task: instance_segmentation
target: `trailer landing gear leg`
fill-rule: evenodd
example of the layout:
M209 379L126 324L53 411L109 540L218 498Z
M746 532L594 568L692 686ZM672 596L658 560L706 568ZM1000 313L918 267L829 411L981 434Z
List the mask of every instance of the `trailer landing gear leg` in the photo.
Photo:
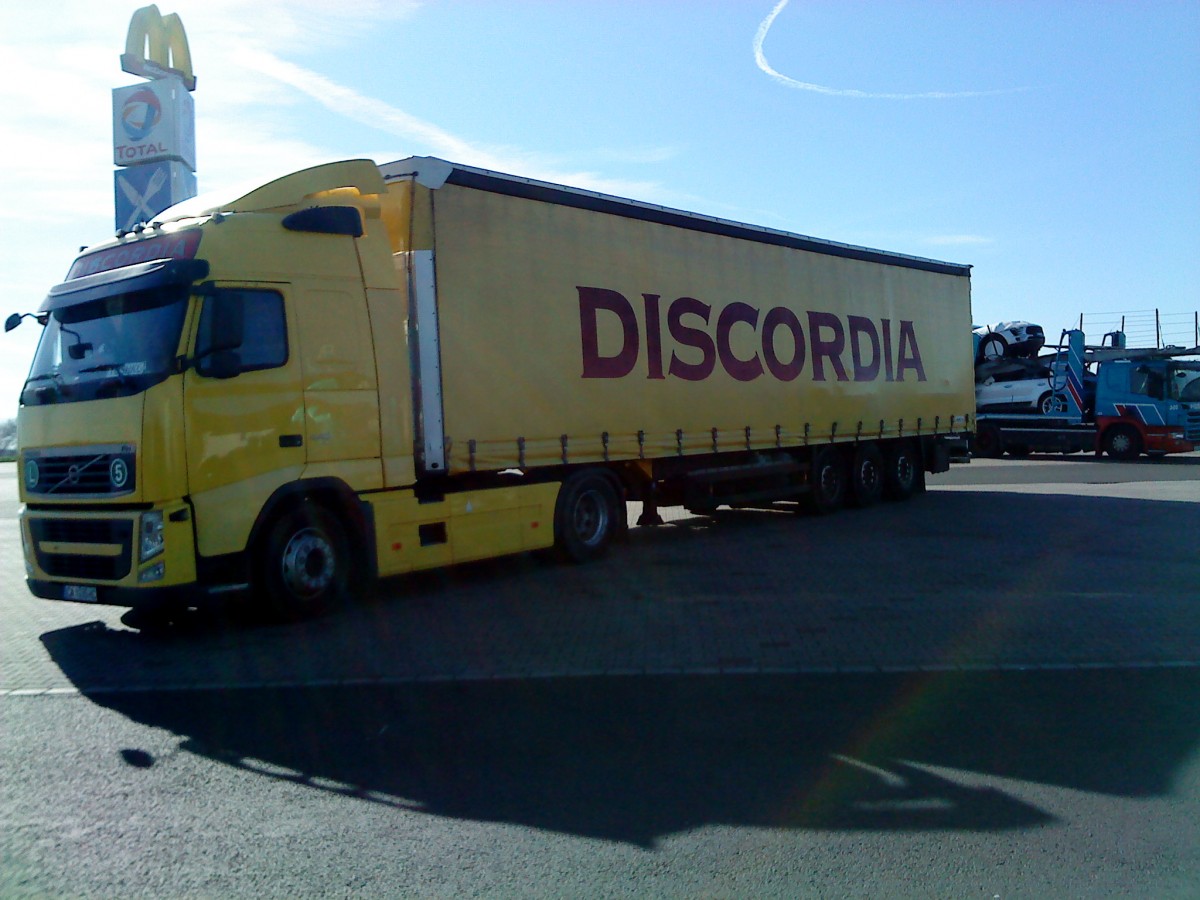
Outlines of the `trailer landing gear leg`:
M637 526L656 526L663 525L664 521L658 512L656 493L656 486L654 482L650 482L643 498L643 510L637 521Z

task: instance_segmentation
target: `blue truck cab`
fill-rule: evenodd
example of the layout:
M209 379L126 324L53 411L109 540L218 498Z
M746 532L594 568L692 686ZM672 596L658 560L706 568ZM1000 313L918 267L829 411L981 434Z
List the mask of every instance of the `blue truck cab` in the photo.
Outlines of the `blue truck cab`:
M1098 448L1119 459L1132 459L1144 452L1153 454L1191 452L1200 441L1200 361L1146 358L1106 361L1099 365L1096 387L1096 417Z

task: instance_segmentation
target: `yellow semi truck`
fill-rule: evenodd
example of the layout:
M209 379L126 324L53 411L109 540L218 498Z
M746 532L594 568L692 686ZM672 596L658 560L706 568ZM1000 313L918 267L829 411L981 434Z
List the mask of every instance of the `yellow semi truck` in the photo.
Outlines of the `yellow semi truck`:
M552 547L574 562L599 556L627 527L626 500L643 503L643 522L654 523L663 504L705 513L718 506L786 501L820 512L910 495L948 464L948 445L971 428L974 411L969 267L840 244L426 158L384 164L355 159L296 172L223 203L197 198L80 255L37 312L12 315L7 330L30 316L45 326L18 409L20 524L30 590L42 598L142 607L194 602L233 589L279 618L297 617L353 597L375 577Z

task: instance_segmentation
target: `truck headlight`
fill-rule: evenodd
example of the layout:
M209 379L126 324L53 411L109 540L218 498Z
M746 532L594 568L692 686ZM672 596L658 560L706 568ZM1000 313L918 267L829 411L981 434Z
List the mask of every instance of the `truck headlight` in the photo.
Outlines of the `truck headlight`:
M140 561L144 562L163 552L165 541L163 511L151 511L143 514L141 518L140 545Z

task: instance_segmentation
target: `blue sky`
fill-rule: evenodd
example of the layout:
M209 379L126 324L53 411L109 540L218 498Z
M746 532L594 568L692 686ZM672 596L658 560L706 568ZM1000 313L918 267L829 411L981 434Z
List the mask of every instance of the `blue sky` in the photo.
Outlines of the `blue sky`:
M1019 2L809 2L805 0L429 0L422 2L355 0L163 0L160 10L179 13L187 30L196 73L198 179L201 192L224 191L319 162L364 155L381 161L426 154L835 240L973 265L974 320L1032 319L1054 336L1084 315L1089 334L1130 312L1131 335L1161 309L1169 340L1190 342L1200 291L1200 10L1198 2ZM34 310L79 248L113 233L111 88L138 82L118 66L130 17L141 1L44 0L0 5L0 87L4 165L0 171L0 258L7 312ZM28 322L0 342L0 420L14 411L39 329Z

